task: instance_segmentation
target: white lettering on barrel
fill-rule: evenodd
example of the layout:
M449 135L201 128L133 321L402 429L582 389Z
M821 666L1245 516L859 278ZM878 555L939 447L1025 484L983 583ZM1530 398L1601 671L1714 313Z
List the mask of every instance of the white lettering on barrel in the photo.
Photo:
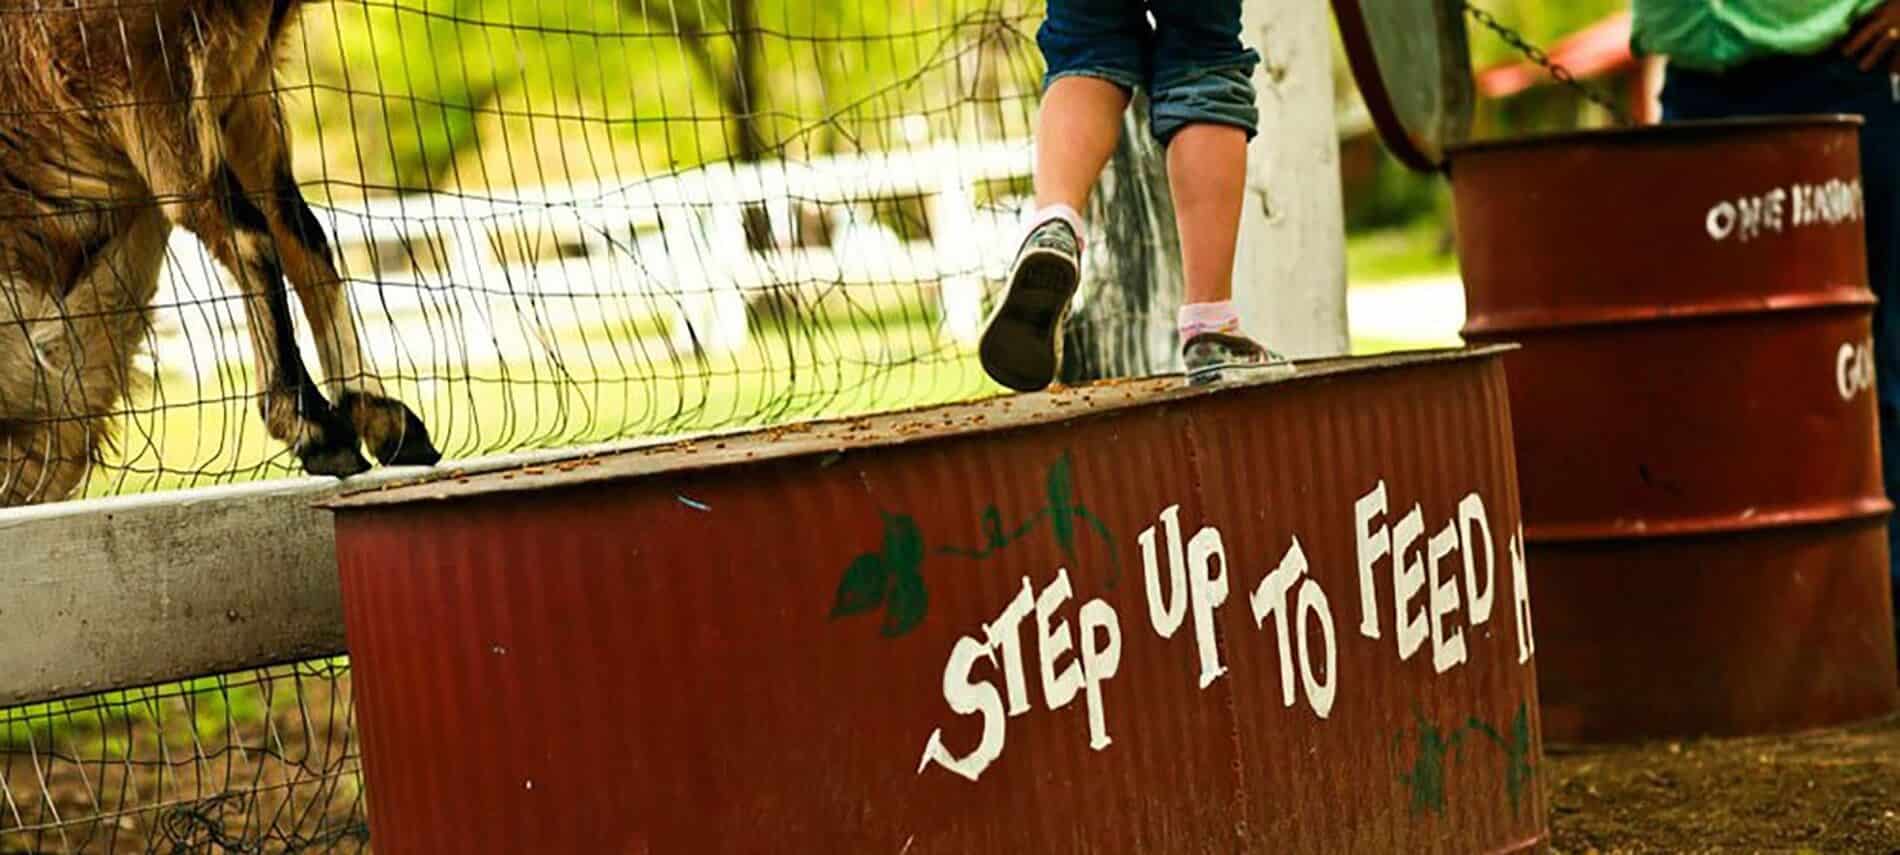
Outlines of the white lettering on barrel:
M1422 509L1417 504L1393 526L1392 564L1397 648L1401 660L1410 659L1429 636L1428 619L1424 609L1420 609L1418 614L1412 616L1409 604L1425 585L1424 556L1413 549L1423 531Z
M1476 490L1465 495L1443 517L1415 502L1387 527L1387 486L1382 481L1355 502L1354 537L1358 543L1362 609L1373 615L1381 607L1372 581L1380 575L1379 561L1389 562L1392 582L1390 609L1395 621L1395 649L1401 662L1414 658L1430 642L1432 671L1441 675L1472 660L1477 639L1490 638L1490 633L1470 632L1489 623L1498 592L1497 569L1511 558L1501 553L1483 497ZM1255 595L1256 620L1284 595L1292 581L1277 582L1273 573ZM1520 586L1518 593L1518 627L1528 633L1528 606ZM1362 635L1378 638L1375 618L1362 627ZM1402 497L1392 502L1399 508L1407 508Z
M1706 212L1704 226L1711 239L1719 242L1734 238L1740 242L1748 242L1765 236L1782 234L1792 228L1841 225L1859 222L1864 216L1864 202L1860 179L1833 179L1820 183L1809 184L1797 183L1715 202Z
M1145 585L1151 622L1162 638L1172 637L1188 615L1192 614L1200 671L1200 687L1206 689L1227 670L1221 662L1213 611L1225 603L1229 593L1228 560L1220 531L1212 526L1202 527L1182 546L1178 506L1170 506L1161 513L1166 543L1159 543L1154 527L1143 531L1139 538L1143 556ZM1171 593L1163 599L1158 552L1167 553Z
M1875 369L1871 341L1857 345L1851 342L1843 342L1836 354L1836 373L1837 389L1843 400L1849 400L1872 387L1875 380Z
M1494 554L1495 545L1483 501L1478 492L1471 492L1458 505L1458 514L1461 552L1464 560L1464 574L1470 623L1474 627L1482 625L1489 620L1495 591ZM1480 561L1483 566L1483 586L1478 585L1480 576L1477 569ZM1481 536L1481 543L1471 535L1475 532Z
M1528 588L1528 575L1526 566L1523 531L1520 524L1518 532L1508 543L1513 581L1514 609L1516 620L1519 665L1525 663L1535 654L1535 644Z
M1299 539L1295 537L1279 565L1265 576L1250 597L1251 610L1257 627L1264 628L1269 617L1273 619L1279 658L1283 705L1291 707L1296 699L1295 683L1296 677L1313 713L1322 720L1329 716L1337 690L1337 647L1328 599L1316 581L1308 576L1309 564ZM1324 668L1315 674L1310 628L1317 621L1321 635L1320 651L1324 656ZM1299 665L1295 669L1296 650Z
M1025 714L1030 711L1020 639L1023 621L1033 611L1035 603L1033 590L1029 579L1024 577L1020 592L1005 608L996 620L985 627L989 646L1001 653L1007 694L1009 701L1009 714L1013 717Z
M957 758L944 747L941 729L933 731L928 740L918 771L919 775L933 762L962 777L975 781L986 768L1001 755L1005 745L1004 709L1001 696L989 682L971 680L971 673L978 658L994 662L990 647L977 639L965 636L957 641L948 660L943 677L942 690L947 704L957 715L983 714L983 729L979 744L962 758Z
M1275 646L1283 707L1295 707L1302 697L1315 717L1327 720L1338 696L1342 655L1330 601L1321 578L1327 572L1357 575L1361 591L1362 635L1379 639L1379 609L1390 608L1395 620L1394 645L1385 651L1400 663L1417 659L1429 641L1431 674L1443 675L1489 654L1494 633L1486 630L1501 584L1509 584L1519 665L1535 656L1521 523L1491 520L1483 496L1474 489L1451 506L1437 489L1419 502L1381 480L1354 502L1351 537L1357 544L1357 571L1311 567L1300 537L1293 534L1281 560L1253 586L1247 597L1261 641ZM1011 719L1045 710L1056 712L1083 702L1089 748L1100 752L1112 745L1106 715L1106 684L1118 674L1125 640L1116 609L1105 600L1080 597L1066 568L1040 587L1028 576L1008 594L993 618L954 642L942 672L941 690L947 708L964 723L949 737L938 727L925 740L918 775L935 766L974 782L1002 756ZM1225 677L1230 654L1216 636L1218 612L1233 585L1245 584L1247 532L1230 541L1209 524L1184 539L1176 504L1139 536L1150 621L1160 638L1177 637L1192 617L1197 668L1164 668L1161 672L1197 673L1201 690ZM1836 365L1843 389L1871 381L1870 344L1845 347ZM1392 603L1380 603L1376 583L1390 573ZM947 742L970 746L960 756Z
M1061 569L1054 582L1047 586L1037 598L1035 610L1042 681L1045 705L1051 710L1059 709L1069 704L1083 687L1083 679L1079 661L1072 661L1058 673L1056 669L1057 661L1073 649L1072 637L1066 622L1055 617L1056 610L1071 598L1072 590L1066 570Z
M1462 630L1454 626L1449 633L1445 629L1445 617L1457 611L1460 606L1457 575L1444 578L1440 572L1441 562L1457 551L1460 539L1455 521L1448 520L1441 530L1428 539L1426 567L1429 608L1427 618L1431 642L1433 667L1437 673L1444 673L1452 667L1468 660Z
M1763 197L1763 207L1762 216L1763 226L1775 232L1781 232L1784 228L1784 213L1787 197L1787 191L1778 188L1771 191Z
M1112 743L1106 732L1105 713L1101 689L1102 683L1117 673L1121 654L1121 639L1118 619L1112 607L1098 598L1085 604L1080 611L1085 703L1087 710L1091 748L1099 752Z
M1169 577L1168 594L1164 595L1161 587L1156 530L1151 526L1139 535L1138 541L1142 549L1145 582L1151 623L1161 638L1170 638L1183 622L1187 612L1185 562L1179 524L1179 505L1173 505L1161 511L1160 518L1165 528L1165 543L1158 545L1165 549Z
M977 745L960 758L945 746L942 728L933 731L928 738L917 771L921 775L932 763L974 782L1003 752L1008 717L1029 711L1019 632L1032 613L1044 705L1049 710L1062 709L1082 695L1086 706L1090 748L1100 751L1109 745L1102 685L1119 671L1122 637L1114 608L1097 598L1079 606L1079 636L1057 612L1072 600L1073 590L1065 567L1038 595L1027 576L1020 591L984 629L987 641L971 636L957 639L943 672L942 691L947 706L958 716L981 715L982 729ZM975 676L978 661L988 661L1001 676L1014 708L1008 710L994 679Z
M1748 197L1737 201L1737 207L1740 213L1740 240L1747 241L1754 239L1762 228L1762 209L1764 200L1760 197Z
M1730 236L1736 224L1736 208L1731 202L1723 201L1710 209L1706 218L1706 227L1708 232L1713 239L1719 241L1724 240Z
M1189 587L1194 626L1201 666L1200 687L1206 689L1227 670L1220 661L1212 610L1225 603L1229 592L1226 555L1219 531L1211 526L1202 528L1188 543Z
M1360 630L1365 637L1379 639L1380 635L1373 570L1375 562L1391 553L1391 540L1388 528L1381 522L1375 530L1373 523L1375 518L1383 517L1387 513L1386 485L1381 479L1373 489L1355 502L1354 513L1362 619Z

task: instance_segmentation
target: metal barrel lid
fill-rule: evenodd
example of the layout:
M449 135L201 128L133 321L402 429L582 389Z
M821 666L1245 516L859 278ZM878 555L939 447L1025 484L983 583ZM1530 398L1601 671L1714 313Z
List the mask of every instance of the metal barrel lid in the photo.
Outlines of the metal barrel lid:
M1354 78L1381 137L1397 158L1415 170L1430 172L1443 169L1448 147L1465 140L1470 132L1475 95L1463 0L1333 0L1332 4Z

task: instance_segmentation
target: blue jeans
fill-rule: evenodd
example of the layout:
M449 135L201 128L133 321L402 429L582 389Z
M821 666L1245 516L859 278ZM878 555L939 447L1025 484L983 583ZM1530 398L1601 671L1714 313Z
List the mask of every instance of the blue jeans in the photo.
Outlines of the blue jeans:
M1888 497L1900 497L1900 340L1900 211L1900 88L1886 71L1862 72L1850 61L1831 50L1821 55L1768 59L1719 76L1671 68L1661 96L1665 120L1808 113L1840 113L1858 115L1865 120L1860 139L1869 281L1878 299L1873 322L1882 461ZM1900 514L1889 521L1889 541L1896 600L1900 603Z
M1251 75L1261 57L1241 42L1241 0L1048 0L1046 17L1036 36L1047 65L1044 86L1066 76L1085 76L1109 81L1128 91L1143 87L1150 97L1151 133L1164 147L1173 134L1189 124L1210 123L1242 127L1250 141L1257 132L1258 115Z

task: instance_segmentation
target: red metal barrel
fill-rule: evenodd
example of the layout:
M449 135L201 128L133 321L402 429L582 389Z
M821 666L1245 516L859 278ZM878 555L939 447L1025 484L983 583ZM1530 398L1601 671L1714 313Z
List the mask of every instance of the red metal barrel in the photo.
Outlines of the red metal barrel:
M1522 342L1507 358L1542 656L1539 669L1546 726L1554 742L1782 731L1867 718L1896 708L1896 672L1884 526L1890 508L1882 487L1871 357L1871 293L1867 286L1856 118L1804 117L1681 124L1463 146L1449 158L1471 342Z
M1208 392L1183 391L1178 379L1104 386L698 442L363 494L337 505L337 543L376 852L409 853L1519 852L1545 839L1543 765L1504 371L1497 351L1305 364L1298 379Z

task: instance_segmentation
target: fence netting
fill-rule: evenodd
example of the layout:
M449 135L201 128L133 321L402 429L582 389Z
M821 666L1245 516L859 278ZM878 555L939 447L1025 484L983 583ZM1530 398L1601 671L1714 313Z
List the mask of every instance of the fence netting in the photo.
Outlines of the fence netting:
M290 174L323 231L359 335L361 366L418 414L448 458L773 423L973 398L996 391L975 361L975 340L1032 202L1030 131L1044 68L1034 42L1042 0L340 0L302 5L278 47L276 81L242 96L273 99L287 137ZM142 105L108 104L113 116L69 114L84 98L43 98L22 81L53 68L84 89L103 45L125 44L124 68L170 63L216 16L191 17L135 51L127 22L183 10L281 6L166 0L0 0L0 84L0 240L0 503L13 502L54 452L29 449L80 419L108 423L117 439L89 464L65 498L97 497L297 475L300 461L265 430L244 294L217 252L184 227L169 230L149 302L117 307L134 325L73 308L67 284L110 244L58 241L145 199L101 198L79 167L49 172L21 151L86 153L72 138L28 139L48 126L83 134ZM0 710L0 854L97 852L236 853L368 851L366 811L351 714L347 661L337 658ZM1130 134L1095 205L1098 279L1136 285L1169 275L1173 231L1152 143ZM1173 328L1167 288L1084 289L1064 376L1143 370ZM42 390L72 388L47 345L84 347L100 327L137 330L127 367L78 411L31 409L6 386L9 371L28 365ZM310 316L290 300L300 353L322 380Z
M1043 67L1033 41L1041 3L1022 0L800 0L341 0L304 5L278 45L278 77L267 93L280 107L295 182L324 230L359 333L363 369L416 411L450 458L694 431L976 397L992 390L973 359L973 342L1031 196L1029 134ZM89 401L89 417L110 421L118 438L72 496L96 496L292 475L299 465L261 420L243 299L231 272L189 228L171 230L149 321L121 401ZM0 31L13 46L85 40L95 55L126 26L191 1L72 4L0 0ZM65 200L26 169L0 170L0 234L101 200ZM78 108L28 95L0 99L0 125L46 126L46 113ZM184 31L168 42L123 47L129 66L186 60L192 41ZM52 430L60 417L15 410L0 417L14 435ZM301 353L320 376L309 320L292 299ZM227 133L226 149L244 149L244 133ZM179 29L220 25L212 15Z
M241 853L368 852L368 828L353 721L347 661L334 658L0 711L0 855L52 855L56 853Z

